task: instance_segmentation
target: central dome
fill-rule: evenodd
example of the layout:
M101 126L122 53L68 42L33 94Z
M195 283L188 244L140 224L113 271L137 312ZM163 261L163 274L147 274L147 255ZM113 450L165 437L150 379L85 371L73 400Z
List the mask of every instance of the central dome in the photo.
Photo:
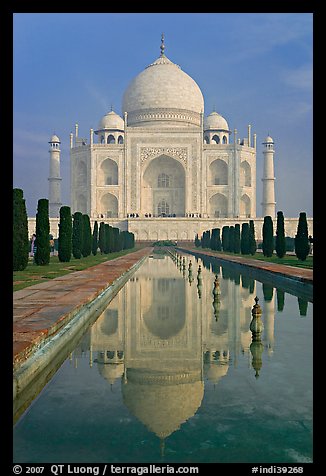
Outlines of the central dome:
M201 125L201 114L204 110L204 100L200 89L196 82L177 65L170 61L162 52L160 57L146 68L132 80L124 94L123 99L122 111L128 113L127 120L128 125L137 126L159 125L176 126Z

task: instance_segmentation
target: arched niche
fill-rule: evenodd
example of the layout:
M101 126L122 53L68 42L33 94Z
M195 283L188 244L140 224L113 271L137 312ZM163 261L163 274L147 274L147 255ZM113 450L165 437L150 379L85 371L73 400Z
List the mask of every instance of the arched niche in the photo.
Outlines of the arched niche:
M86 186L87 182L87 167L85 163L86 162L80 161L76 163L75 171L76 183L76 187L78 188Z
M209 175L210 173L209 181L210 185L227 185L228 183L228 165L225 161L220 159L216 159L210 164L209 169Z
M81 193L82 194L78 194L77 198L76 211L78 211L84 214L88 213L87 212L87 200L86 195Z
M240 165L240 186L246 186L251 187L251 169L250 165L247 161L243 161Z
M114 195L110 193L106 193L101 197L100 204L100 208L99 213L104 215L104 217L109 218L114 218L118 217L118 200Z
M226 196L220 193L217 193L212 196L209 201L209 216L213 218L220 218L227 217L228 211L228 200Z
M185 212L185 170L181 163L175 159L165 155L161 155L151 161L143 172L141 184L141 209L143 214L150 213L154 216L167 215L184 216Z
M251 202L250 198L247 194L243 194L240 200L240 215L245 217L249 218L251 214Z
M98 185L118 185L118 167L117 163L113 160L109 158L106 158L101 164L99 168L98 183Z

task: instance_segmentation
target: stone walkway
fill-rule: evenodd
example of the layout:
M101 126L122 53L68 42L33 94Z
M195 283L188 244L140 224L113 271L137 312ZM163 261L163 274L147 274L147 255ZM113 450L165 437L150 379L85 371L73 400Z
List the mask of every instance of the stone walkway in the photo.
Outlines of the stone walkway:
M181 246L177 248L184 251L190 251L199 255L203 255L210 256L217 258L221 261L225 261L237 263L243 265L260 269L275 273L283 276L293 278L298 280L302 282L306 282L313 285L313 270L286 265L272 263L266 262L251 258L247 258L242 256L237 256L220 254L216 252L212 252L193 247L187 246Z
M13 293L13 359L14 367L26 360L44 341L58 332L71 318L81 308L92 301L116 280L133 266L142 258L151 253L152 248L148 247L100 264L81 271L76 271L55 279L31 286Z

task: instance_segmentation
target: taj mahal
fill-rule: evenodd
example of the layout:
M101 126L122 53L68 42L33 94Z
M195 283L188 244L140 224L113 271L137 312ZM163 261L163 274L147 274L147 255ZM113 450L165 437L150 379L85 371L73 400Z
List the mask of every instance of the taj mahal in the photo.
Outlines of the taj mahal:
M204 97L197 83L165 54L164 36L162 35L159 57L131 80L122 98L123 118L112 110L105 114L94 129L90 129L88 138L80 137L78 123L70 137L70 204L72 213L78 211L88 214L93 224L95 220L107 222L116 227L133 232L137 240L193 240L196 234L201 234L205 230L254 220L257 238L261 238L263 217L268 215L275 219L276 211L274 165L274 140L268 133L261 141L263 166L263 197L258 201L256 194L257 135L253 133L249 123L246 138L238 137L237 129L230 130L227 120L215 110L205 116L204 109ZM50 140L49 206L51 234L58 237L59 210L61 206L60 139L55 133ZM285 218L286 235L293 236L296 232L297 222L296 218ZM35 218L29 218L30 233L35 230ZM313 235L312 218L308 218L309 233ZM262 207L261 217L255 216L258 205Z

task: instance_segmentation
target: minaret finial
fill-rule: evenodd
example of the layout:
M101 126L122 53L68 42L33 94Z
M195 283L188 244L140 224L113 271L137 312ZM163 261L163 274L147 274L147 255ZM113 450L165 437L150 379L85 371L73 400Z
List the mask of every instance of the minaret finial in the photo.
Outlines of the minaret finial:
M165 47L164 42L164 33L162 33L161 38L161 47L160 45L161 53L161 57L164 56L164 51Z

